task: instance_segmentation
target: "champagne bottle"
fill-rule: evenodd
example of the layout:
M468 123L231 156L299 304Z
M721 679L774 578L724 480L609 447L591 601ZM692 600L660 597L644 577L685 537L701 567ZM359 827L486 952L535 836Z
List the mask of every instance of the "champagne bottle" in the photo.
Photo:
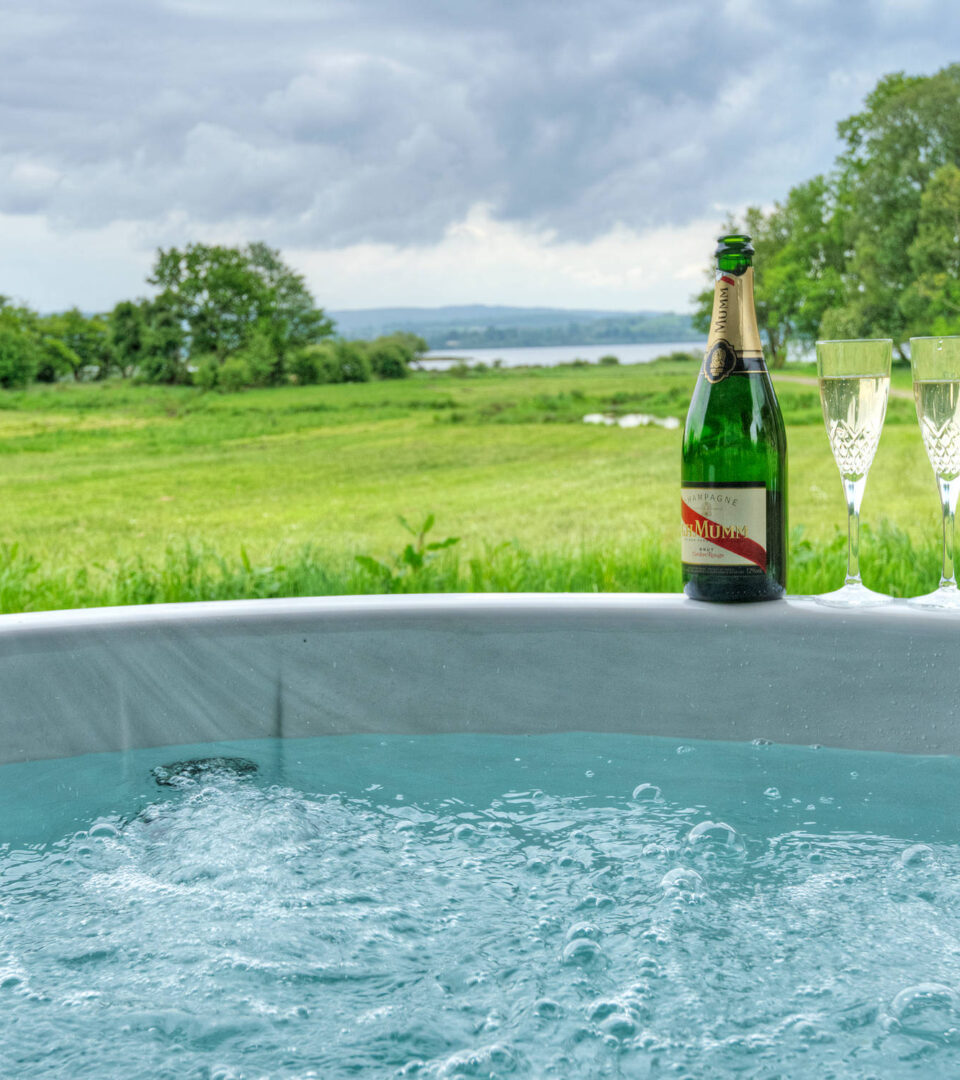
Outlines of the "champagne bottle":
M754 307L752 248L748 235L721 236L718 244L715 295L707 348L687 415L682 448L682 565L685 594L693 599L724 602L771 600L783 597L786 585L786 436L781 412L763 356Z

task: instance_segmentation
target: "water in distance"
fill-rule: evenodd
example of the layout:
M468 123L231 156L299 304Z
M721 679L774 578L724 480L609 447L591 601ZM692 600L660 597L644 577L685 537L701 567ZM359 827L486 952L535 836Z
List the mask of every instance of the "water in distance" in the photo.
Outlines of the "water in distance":
M515 348L443 349L427 355L423 366L428 370L445 370L460 362L472 364L481 362L492 367L499 359L502 367L555 366L581 359L596 364L602 356L615 355L621 364L634 364L647 363L675 352L688 353L698 359L702 357L705 341L689 341L676 343L666 342L601 345L521 347Z
M960 827L953 811L960 759L567 733L554 736L351 736L169 748L0 767L0 1077L117 1080L337 1080L349 1077L601 1077L896 1078L960 1076Z

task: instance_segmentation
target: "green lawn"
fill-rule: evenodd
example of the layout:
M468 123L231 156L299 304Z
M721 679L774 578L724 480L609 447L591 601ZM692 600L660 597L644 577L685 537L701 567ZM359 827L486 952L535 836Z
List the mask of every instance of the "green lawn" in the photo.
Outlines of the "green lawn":
M505 370L470 376L418 373L405 382L281 388L227 395L123 384L59 385L0 395L0 489L5 510L0 541L39 561L37 573L104 573L134 557L158 565L167 549L204 545L235 561L243 548L254 564L290 560L308 544L328 561L348 564L356 553L383 554L402 546L397 514L419 521L430 511L437 516L434 536L458 535L461 561L508 540L540 556L576 551L626 551L642 542L659 544L672 560L676 547L680 432L653 427L623 429L583 424L584 413L641 412L684 418L697 365L673 362L638 366ZM862 513L866 523L881 520L928 548L940 529L938 501L910 399L893 398ZM845 520L840 484L825 438L815 386L778 379L790 446L790 524L816 543L834 541ZM895 386L909 388L909 373L896 373Z

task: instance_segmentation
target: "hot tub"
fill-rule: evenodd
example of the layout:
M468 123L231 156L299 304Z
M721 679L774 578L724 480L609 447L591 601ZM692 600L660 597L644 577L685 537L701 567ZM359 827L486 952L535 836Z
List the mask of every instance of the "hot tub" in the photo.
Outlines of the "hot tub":
M134 1077L555 1076L946 1076L960 1065L960 841L955 794L960 775L960 619L904 606L844 612L803 600L752 606L705 606L672 596L482 595L236 602L2 616L0 624L0 1077Z

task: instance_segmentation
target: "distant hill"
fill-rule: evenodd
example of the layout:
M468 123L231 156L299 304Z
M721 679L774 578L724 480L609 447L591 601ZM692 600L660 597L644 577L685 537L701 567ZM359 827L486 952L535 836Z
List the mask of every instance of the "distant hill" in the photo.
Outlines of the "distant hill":
M329 311L339 334L347 338L369 338L401 330L415 333L425 338L431 349L516 347L551 345L623 344L644 342L700 340L703 336L692 329L690 315L647 311L632 312L474 305L430 308L381 308Z

